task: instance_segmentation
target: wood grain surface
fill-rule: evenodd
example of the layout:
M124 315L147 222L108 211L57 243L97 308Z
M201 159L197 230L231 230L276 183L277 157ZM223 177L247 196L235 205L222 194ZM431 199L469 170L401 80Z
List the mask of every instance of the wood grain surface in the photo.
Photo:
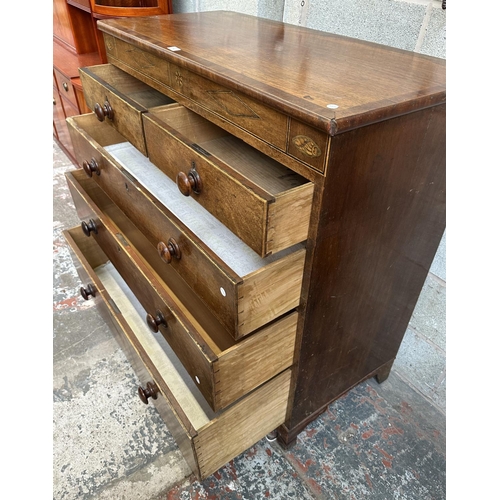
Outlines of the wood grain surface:
M408 112L414 109L443 102L445 87L445 61L428 56L315 30L232 12L215 11L189 14L120 20L114 19L99 22L99 29L120 39L133 42L140 47L166 60L223 85L228 85L303 122L327 131L331 134ZM332 104L339 107L333 109L326 107ZM181 50L169 50L174 46Z

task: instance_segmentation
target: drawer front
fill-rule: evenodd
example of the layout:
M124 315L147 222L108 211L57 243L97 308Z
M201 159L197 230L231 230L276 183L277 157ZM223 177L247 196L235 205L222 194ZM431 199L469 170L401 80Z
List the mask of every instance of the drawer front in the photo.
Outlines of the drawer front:
M78 109L78 104L77 100L71 80L58 71L59 70L54 69L54 75L57 82L57 86L61 95L63 96L69 101Z
M182 378L182 372L175 372L175 365L148 331L140 327L130 313L130 307L124 306L123 296L114 290L107 290L96 271L107 258L95 241L82 236L79 227L63 233L73 253L74 260L84 283L92 282L95 288L95 300L104 305L103 312L136 373L144 389L149 384L154 396L146 400L152 401L176 441L188 464L199 479L204 479L285 422L287 404L290 390L291 369L284 371L225 410L214 414L201 403L193 390ZM186 396L186 390L193 393Z
M301 246L285 255L279 254L271 259L258 259L257 265L250 268L255 270L246 274L239 274L231 269L224 259L236 248L232 246L219 256L207 246L206 233L213 239L213 234L220 234L215 230L206 231L198 237L191 231L161 203L115 161L105 148L109 144L122 142L123 138L112 128L84 115L68 121L69 127L79 165L86 164L91 177L138 228L155 248L159 243L170 244L168 252L163 250L163 259L156 253L149 264L160 265L159 273L162 277L165 273L161 268L170 267L188 284L235 339L245 336L298 306L305 255L305 248ZM189 200L183 197L173 185L166 201L174 211ZM240 264L252 252L236 238L238 245L237 259L241 268L249 268ZM148 185L163 186L161 177L166 177L143 158L157 175L149 180ZM225 238L234 236L227 229ZM93 173L88 167L91 163L95 164Z
M217 84L184 68L169 62L120 40L105 36L107 55L121 61L128 66L146 75L150 75L185 98L195 101L205 107L213 113L259 137L265 137L268 142L282 150L286 149L287 138L286 133L288 120L286 116L238 92Z
M168 106L162 109L152 110L144 115L144 129L150 160L175 181L183 194L192 197L262 257L277 252L307 239L313 194L313 184L297 174L259 152L193 112L181 106Z
M202 105L214 113L219 115L234 124L259 137L265 137L268 142L282 150L286 150L287 117L245 95L217 84L188 70L171 63L169 66L171 87L174 91Z
M127 283L148 314L143 320L156 325L179 358L203 395L215 411L224 408L291 365L293 360L298 314L294 312L263 328L247 339L236 343L208 311L203 309L197 296L185 284L173 282L173 287L167 287L156 272L143 261L151 256L142 252L154 249L136 228L122 217L117 227L109 217L113 212L111 205L106 208L107 215L103 214L88 196L92 186L100 192L99 188L89 179L86 188L82 187L84 176L80 175L80 183L75 177L84 172L78 171L68 175L68 181L77 211L86 225L91 218L98 230L90 233ZM196 310L198 318L191 314L186 305ZM183 302L175 294L182 296ZM160 269L166 268L160 264Z
M291 119L286 115L244 94L214 82L174 63L166 60L131 44L104 33L108 61L122 68L186 106L207 118L258 149L267 155L274 158L294 170L309 178L315 177L306 175L309 167L321 173L325 171L330 140L328 134L297 121Z
M151 375L142 362L132 343L133 334L129 329L128 336L124 329L125 319L121 317L121 312L96 274L93 270L109 261L107 256L93 239L87 238L78 227L63 232L69 246L73 262L82 283L81 289L81 295L84 300L92 301L96 306L102 318L109 327L115 339L131 364L142 385L146 386L151 380Z
M143 154L147 156L147 151L143 131L141 114L147 110L148 106L157 106L170 103L170 99L114 66L106 64L98 66L83 68L79 70L86 102L89 108L93 110L98 121L105 121L114 127Z

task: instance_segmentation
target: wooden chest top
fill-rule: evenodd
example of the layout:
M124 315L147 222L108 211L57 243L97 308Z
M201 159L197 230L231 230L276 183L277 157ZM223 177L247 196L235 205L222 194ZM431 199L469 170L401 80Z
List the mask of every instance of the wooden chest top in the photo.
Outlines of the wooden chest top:
M99 28L103 31L223 85L233 88L308 124L326 131L329 135L445 102L445 60L346 37L233 12L213 11L138 18L99 20Z

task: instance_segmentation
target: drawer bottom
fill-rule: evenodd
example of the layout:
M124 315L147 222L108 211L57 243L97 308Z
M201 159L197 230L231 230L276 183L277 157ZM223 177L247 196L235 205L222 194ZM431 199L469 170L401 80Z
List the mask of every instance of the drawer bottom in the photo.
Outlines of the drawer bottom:
M173 436L190 467L199 479L204 479L273 430L284 423L290 387L291 369L286 370L224 410L217 413L213 412L185 369L161 334L155 335L144 322L145 313L141 305L112 264L107 259L94 240L83 235L81 229L77 227L64 233L73 252L73 256L81 278L92 280L95 291L95 299L105 305L106 314L113 325L118 340L145 388L149 381L157 400L150 398Z

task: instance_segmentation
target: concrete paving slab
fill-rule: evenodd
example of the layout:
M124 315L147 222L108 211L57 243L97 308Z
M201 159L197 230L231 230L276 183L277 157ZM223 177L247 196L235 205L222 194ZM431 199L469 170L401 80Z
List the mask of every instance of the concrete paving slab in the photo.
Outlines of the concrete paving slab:
M444 351L446 348L446 286L442 281L429 274L425 282L416 305L409 323L409 326Z
M446 369L446 360L444 351L432 344L428 342L421 336L416 333L412 328L408 328L393 366L393 370L396 370L411 386L415 388L432 401L434 400L434 395L442 380Z
M446 282L446 231L445 231L437 251L430 269L430 272L445 282Z

